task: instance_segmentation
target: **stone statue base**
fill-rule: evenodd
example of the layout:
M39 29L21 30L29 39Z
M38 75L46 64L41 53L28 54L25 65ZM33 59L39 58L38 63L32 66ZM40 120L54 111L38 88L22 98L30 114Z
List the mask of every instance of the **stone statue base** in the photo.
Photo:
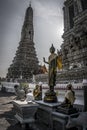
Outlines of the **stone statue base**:
M55 92L50 90L48 90L45 94L44 98L44 102L52 103L56 103L57 101L57 97Z
M69 115L72 114L79 112L75 109L77 108L72 108L74 107L70 108L58 107L56 111L61 113Z

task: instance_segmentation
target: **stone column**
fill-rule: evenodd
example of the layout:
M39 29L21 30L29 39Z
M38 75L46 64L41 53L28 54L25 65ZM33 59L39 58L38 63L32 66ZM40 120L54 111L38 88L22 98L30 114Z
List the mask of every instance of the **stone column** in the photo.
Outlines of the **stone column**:
M79 13L82 12L83 9L82 8L81 0L76 0L78 8Z
M64 31L67 31L69 28L69 10L67 6L65 5L64 9L63 7L64 15Z
M64 23L64 31L66 31L66 19L65 16L66 18L65 13L65 7L63 7L63 11Z
M87 111L87 82L86 85L84 85L83 89L84 87L84 111Z
M67 31L67 22L66 13L66 9L67 8L63 7L63 11L64 19L64 31Z
M76 17L79 11L78 10L78 8L77 1L75 0L74 1L74 14Z

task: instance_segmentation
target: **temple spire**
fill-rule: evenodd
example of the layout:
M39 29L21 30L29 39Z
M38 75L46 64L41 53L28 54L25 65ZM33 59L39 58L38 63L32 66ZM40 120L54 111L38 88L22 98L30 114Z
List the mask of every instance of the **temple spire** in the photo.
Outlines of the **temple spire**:
M19 45L17 49L16 53L11 65L10 66L8 70L8 72L7 77L12 78L18 78L22 77L24 79L31 79L33 75L32 72L36 73L38 70L38 60L35 49L34 44L33 38L34 34L33 23L33 11L32 7L29 7L26 10L24 22L21 33L21 41L20 39ZM31 3L30 1L30 6L31 6Z

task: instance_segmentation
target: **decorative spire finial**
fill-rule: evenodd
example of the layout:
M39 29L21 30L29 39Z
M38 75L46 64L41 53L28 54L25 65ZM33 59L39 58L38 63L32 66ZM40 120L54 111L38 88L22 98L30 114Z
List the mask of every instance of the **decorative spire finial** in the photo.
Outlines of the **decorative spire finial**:
M31 0L30 0L29 5L30 8L31 6Z

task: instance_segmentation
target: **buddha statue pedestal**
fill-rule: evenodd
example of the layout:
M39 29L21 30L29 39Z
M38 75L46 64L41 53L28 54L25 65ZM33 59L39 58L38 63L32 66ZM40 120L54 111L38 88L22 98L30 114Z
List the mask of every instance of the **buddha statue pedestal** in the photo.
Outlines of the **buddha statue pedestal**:
M34 119L35 115L35 114L38 108L38 104L34 102L28 102L28 103L25 101L15 100L11 103L13 103L14 110L16 114L15 117L21 125L24 129L25 128L27 124L31 124L35 122L35 117Z
M55 92L53 91L48 90L45 94L44 98L44 102L53 103L57 103L57 97Z
M61 113L66 114L68 115L73 114L78 112L75 107L74 109L72 106L72 108L64 107L60 107L62 106L58 107L56 111Z

